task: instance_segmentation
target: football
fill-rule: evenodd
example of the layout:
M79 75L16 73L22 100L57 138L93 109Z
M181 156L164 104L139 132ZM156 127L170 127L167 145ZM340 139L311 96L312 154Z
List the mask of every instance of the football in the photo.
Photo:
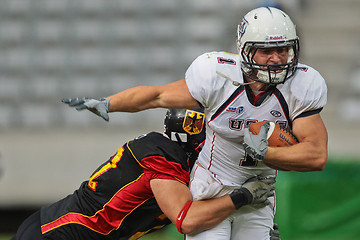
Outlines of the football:
M268 145L271 147L281 147L290 146L298 143L298 141L296 137L292 132L291 130L271 121L270 123L270 127L267 136L268 141ZM257 135L259 133L261 126L267 121L260 121L262 122L258 122L250 124L249 129L252 133Z

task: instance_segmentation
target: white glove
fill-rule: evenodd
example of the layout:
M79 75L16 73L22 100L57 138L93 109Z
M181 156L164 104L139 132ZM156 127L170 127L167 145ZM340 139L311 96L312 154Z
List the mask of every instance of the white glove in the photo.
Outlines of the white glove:
M263 161L265 159L265 155L267 151L268 145L267 134L269 130L270 126L270 122L268 121L262 125L258 134L256 135L254 134L247 128L244 129L244 148L248 155L252 157L254 159L259 161Z
M104 120L109 121L109 117L108 113L110 108L110 99L108 100L104 98L98 99L89 98L85 97L81 97L83 98L63 98L61 101L66 104L67 104L71 107L75 107L76 110L80 111L86 109L103 118Z
M269 202L268 197L272 196L275 188L275 178L262 179L255 177L253 177L243 184L241 188L234 190L230 195L231 198L236 208L237 209L245 205L250 204L256 207L261 207L266 206Z
M270 230L270 240L280 240L280 232L278 230L278 226L275 222L273 228L273 229Z

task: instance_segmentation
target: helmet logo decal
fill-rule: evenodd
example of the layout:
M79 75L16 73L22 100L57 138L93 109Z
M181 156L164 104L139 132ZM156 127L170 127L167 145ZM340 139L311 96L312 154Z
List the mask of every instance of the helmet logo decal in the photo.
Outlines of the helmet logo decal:
M270 35L266 37L266 40L272 41L276 41L285 39L286 38L282 35Z
M238 26L238 39L241 39L246 30L248 23L248 22L244 17L241 22Z
M189 134L191 135L194 134L198 134L202 131L204 123L205 115L205 114L190 110L187 110L185 114L183 125L183 129Z

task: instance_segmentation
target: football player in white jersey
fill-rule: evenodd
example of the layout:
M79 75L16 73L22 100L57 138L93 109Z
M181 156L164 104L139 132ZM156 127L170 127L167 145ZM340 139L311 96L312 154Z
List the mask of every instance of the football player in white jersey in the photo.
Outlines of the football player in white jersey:
M63 102L73 106L78 110L87 109L109 121L108 112L135 112L152 108L190 108L205 107L205 112L207 125L206 142L193 169L190 187L194 200L219 197L230 192L252 176L272 177L277 175L277 170L300 171L319 171L324 169L327 159L327 131L320 114L327 101L327 86L322 76L312 67L298 63L299 51L299 40L293 23L287 14L276 8L261 7L253 10L245 15L237 29L237 41L238 53L216 52L205 53L195 59L188 69L184 79L162 86L140 86L128 89L104 99L78 98L63 99ZM270 204L263 208L247 207L242 208L213 229L185 238L188 239L247 239L269 239L269 231L272 227L275 210L275 196L269 198ZM246 127L250 124L262 120L272 121L290 127L300 143L289 147L268 147L266 139L266 126L258 136L250 134Z

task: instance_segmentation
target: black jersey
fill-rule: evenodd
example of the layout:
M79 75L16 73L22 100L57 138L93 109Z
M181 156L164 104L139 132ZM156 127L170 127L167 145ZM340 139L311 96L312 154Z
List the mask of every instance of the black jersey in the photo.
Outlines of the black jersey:
M161 134L153 132L126 143L118 152L96 170L88 181L83 182L78 190L65 198L51 205L41 209L41 229L45 239L72 239L76 240L103 239L136 239L147 233L160 228L170 223L169 219L162 213L155 199L150 186L150 180L155 178L172 179L188 184L189 180L189 169L188 158L180 146Z

